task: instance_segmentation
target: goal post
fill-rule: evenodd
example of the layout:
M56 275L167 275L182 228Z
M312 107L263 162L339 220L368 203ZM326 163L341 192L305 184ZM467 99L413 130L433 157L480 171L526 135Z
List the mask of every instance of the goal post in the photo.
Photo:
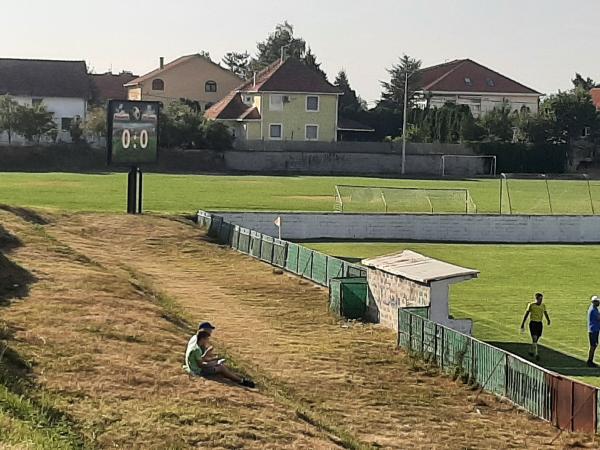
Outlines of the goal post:
M441 214L468 214L477 213L477 207L470 194L469 189L392 187L336 185L335 190L334 211L348 213L418 213Z
M500 177L499 196L499 205L498 209L500 214L553 215L596 215L600 210L600 181L591 178L586 174L550 174L528 173L502 173Z
M470 177L479 176L495 176L497 167L497 157L494 155L462 155L444 154L441 158L441 174L443 177L450 176L466 176Z

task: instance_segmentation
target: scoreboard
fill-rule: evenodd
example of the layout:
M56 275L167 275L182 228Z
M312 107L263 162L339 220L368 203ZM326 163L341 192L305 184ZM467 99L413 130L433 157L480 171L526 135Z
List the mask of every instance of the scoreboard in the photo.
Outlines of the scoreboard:
M109 100L107 112L107 133L108 163L115 165L125 165L134 166L139 164L156 162L158 157L158 131L160 106L158 102L142 101L131 101Z

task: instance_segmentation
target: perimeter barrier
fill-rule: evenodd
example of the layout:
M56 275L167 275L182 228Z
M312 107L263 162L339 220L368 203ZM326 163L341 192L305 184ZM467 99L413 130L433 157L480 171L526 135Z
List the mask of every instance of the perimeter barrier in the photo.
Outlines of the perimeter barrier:
M358 298L355 292L359 292L363 295L362 300L366 308L367 297L366 290L366 269L362 266L345 261L308 248L298 244L279 239L227 222L220 216L203 211L198 211L198 225L208 229L209 236L217 240L220 244L229 246L238 251L302 277L325 287L329 287L333 279L356 279L351 285L363 284L365 288L345 288L340 290L341 294L346 293L346 297L354 306L347 308L354 316L360 307L355 304ZM339 304L344 304L343 298L333 300Z
M478 385L481 389L506 399L533 415L550 422L562 430L590 433L600 432L598 421L599 392L597 388L567 378L533 364L528 361L508 352L436 323L407 310L399 309L399 317L398 346L436 365L445 372L461 377L464 381Z

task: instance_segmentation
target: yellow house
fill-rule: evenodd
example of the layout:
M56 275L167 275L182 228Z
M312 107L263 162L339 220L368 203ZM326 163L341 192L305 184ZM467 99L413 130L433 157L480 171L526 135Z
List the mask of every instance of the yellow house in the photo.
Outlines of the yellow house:
M277 61L250 80L230 92L226 97L206 111L205 115L208 119L221 121L231 128L236 138L248 140L295 141L314 141L329 142L337 140L338 122L338 102L341 92L318 73L297 59L290 58L284 61Z
M160 101L165 104L183 98L199 102L203 108L207 108L219 101L229 92L241 83L241 79L230 71L213 62L208 58L199 54L194 54L181 57L165 65L164 59L160 57L160 64L159 68L129 82L125 86L128 91L128 100L143 100Z

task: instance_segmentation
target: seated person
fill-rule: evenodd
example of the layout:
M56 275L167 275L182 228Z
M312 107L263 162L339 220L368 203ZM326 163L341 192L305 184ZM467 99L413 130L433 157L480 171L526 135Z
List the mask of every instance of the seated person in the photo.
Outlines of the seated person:
M195 344L189 345L186 351L185 362L185 368L188 373L198 376L211 376L220 375L246 387L254 388L255 384L252 380L240 377L224 365L224 359L219 359L213 355L213 348L209 345L210 339L210 332L206 330L201 330L197 332Z
M206 331L212 336L213 331L216 329L210 322L201 322L198 327L198 331ZM190 339L188 342L188 348L193 346L196 345L197 335L198 334L194 334Z

